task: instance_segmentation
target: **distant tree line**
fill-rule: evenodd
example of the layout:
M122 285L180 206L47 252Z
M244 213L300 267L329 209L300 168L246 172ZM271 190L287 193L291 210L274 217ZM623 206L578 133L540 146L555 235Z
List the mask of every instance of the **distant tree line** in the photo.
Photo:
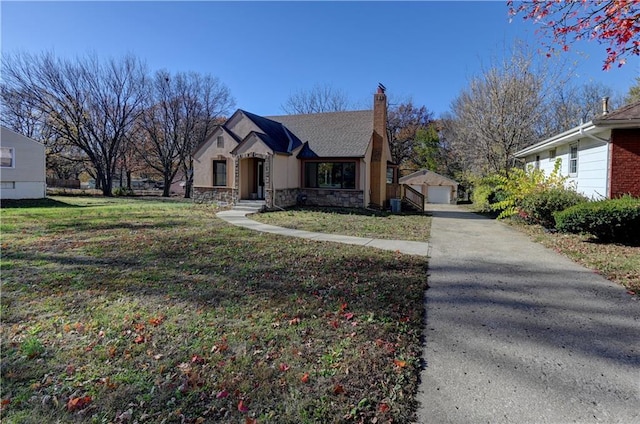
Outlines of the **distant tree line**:
M47 149L47 168L59 178L71 178L85 171L94 178L104 195L112 196L114 179L124 172L130 189L132 172L150 168L163 177L164 184L163 196L168 196L171 183L179 171L187 178L185 196L189 198L192 180L191 168L191 151L209 136L216 122L234 106L234 101L228 88L215 77L192 72L171 73L163 69L151 74L141 60L132 55L103 60L92 54L72 59L57 58L51 53L33 54L17 53L2 57L2 78L0 82L0 94L2 99L1 120L3 125L44 143Z

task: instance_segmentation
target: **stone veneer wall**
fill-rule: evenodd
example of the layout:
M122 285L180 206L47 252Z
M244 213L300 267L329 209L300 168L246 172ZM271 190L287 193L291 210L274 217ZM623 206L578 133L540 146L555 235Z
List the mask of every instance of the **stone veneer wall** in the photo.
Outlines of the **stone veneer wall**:
M218 203L225 202L229 204L235 204L238 196L237 190L225 187L193 187L193 201L197 203L211 203L215 202Z
M301 190L297 188L291 188L289 189L281 189L275 190L275 203L266 203L271 207L276 207L284 208L294 206L298 203L298 196ZM273 195L269 189L268 192L270 200Z
M300 193L307 195L306 205L324 206L343 207L360 208L364 206L364 192L360 190L341 190L319 189L306 189Z

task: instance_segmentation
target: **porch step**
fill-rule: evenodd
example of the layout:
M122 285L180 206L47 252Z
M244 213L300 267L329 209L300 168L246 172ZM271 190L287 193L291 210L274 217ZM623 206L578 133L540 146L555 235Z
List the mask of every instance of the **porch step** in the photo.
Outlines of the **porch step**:
M250 200L239 200L237 204L233 206L233 210L247 211L249 213L256 213L262 211L266 206L266 201Z

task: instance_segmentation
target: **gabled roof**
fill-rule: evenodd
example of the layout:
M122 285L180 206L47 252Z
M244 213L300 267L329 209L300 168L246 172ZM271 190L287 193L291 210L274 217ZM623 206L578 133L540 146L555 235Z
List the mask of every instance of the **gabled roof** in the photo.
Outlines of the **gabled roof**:
M629 104L610 113L598 116L593 122L596 126L601 126L621 128L636 127L640 127L640 101Z
M200 142L193 151L192 155L194 155L215 136L219 131L227 134L237 143L239 143L243 140L241 140L223 124L220 124L215 126L209 136L205 139Z
M517 158L520 158L568 143L579 140L585 136L600 139L604 142L607 141L601 137L600 134L607 134L608 130L616 128L640 128L640 101L625 106L607 114L600 115L591 121L578 126L520 150L513 155Z
M40 146L44 148L45 146L44 144L38 141L24 135L14 130L4 126L0 126L2 133L8 132L1 138L7 137L7 143L10 136L12 140L20 140L20 142L29 142Z
M242 113L259 127L263 134L256 133L259 137L269 148L278 153L292 153L290 152L303 144L297 136L290 131L280 122L264 117L242 110L241 111Z
M422 169L400 178L398 182L407 184L416 183L414 184L432 183L436 183L440 185L447 185L458 186L459 184L458 182L435 172L426 169Z
M274 116L263 118L281 123L292 133L305 143L297 158L336 157L364 157L370 142L373 131L373 110L364 110L362 111L352 111L294 115Z

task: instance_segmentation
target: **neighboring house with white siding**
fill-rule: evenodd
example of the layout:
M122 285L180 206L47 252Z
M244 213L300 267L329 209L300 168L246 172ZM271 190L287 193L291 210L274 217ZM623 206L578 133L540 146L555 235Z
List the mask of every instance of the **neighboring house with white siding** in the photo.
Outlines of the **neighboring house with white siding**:
M526 165L542 169L548 176L553 170L557 159L561 159L561 175L569 177L568 182L574 185L578 191L590 198L596 199L616 197L626 194L640 197L640 102L636 102L609 113L605 105L604 113L593 120L535 144L516 153L515 157L524 160Z
M1 127L0 140L0 199L37 199L46 197L46 164L45 145L5 127Z

